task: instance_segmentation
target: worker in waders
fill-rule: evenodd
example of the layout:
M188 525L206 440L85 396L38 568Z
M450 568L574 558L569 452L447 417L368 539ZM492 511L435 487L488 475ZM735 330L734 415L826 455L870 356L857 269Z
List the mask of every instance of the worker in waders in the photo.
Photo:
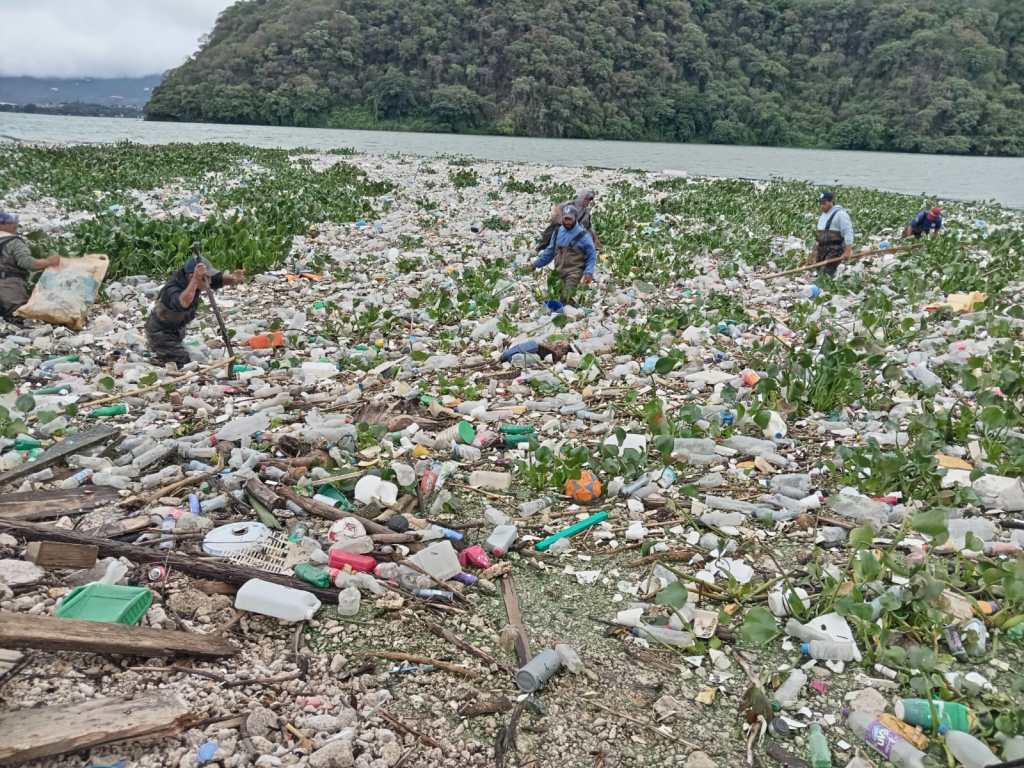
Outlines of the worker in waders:
M0 211L0 315L6 321L18 324L22 321L14 316L14 312L29 300L28 280L31 272L60 265L60 256L54 253L44 259L35 259L32 255L29 245L18 233L18 216L10 212Z
M835 205L833 192L824 192L819 199L820 215L817 223L816 242L811 254L813 262L821 262L839 258L848 259L852 254L854 231L852 221L847 211L841 206ZM821 267L821 272L834 277L838 266L838 262Z
M243 271L224 273L217 271L205 258L193 256L170 277L155 301L145 327L148 347L156 361L163 363L172 362L181 367L189 363L190 358L183 344L188 324L195 318L201 303L201 294L208 289L218 290L226 285L233 285L244 281Z
M915 239L919 239L923 235L938 233L941 229L943 225L942 210L936 206L931 209L918 212L908 224L904 231L904 237L909 237L912 235Z
M561 223L558 229L552 236L547 246L532 265L533 270L542 268L554 260L554 265L562 281L560 299L563 304L573 304L574 295L579 284L588 284L592 282L597 256L593 238L579 223L579 210L573 205L563 206Z
M553 206L549 223L537 241L536 251L540 252L547 246L553 234L557 231L561 224L562 214L564 208L571 205L575 206L578 212L578 224L590 234L596 248L600 248L601 244L593 228L592 215L592 208L595 198L595 191L588 189L580 189L573 200L562 202Z

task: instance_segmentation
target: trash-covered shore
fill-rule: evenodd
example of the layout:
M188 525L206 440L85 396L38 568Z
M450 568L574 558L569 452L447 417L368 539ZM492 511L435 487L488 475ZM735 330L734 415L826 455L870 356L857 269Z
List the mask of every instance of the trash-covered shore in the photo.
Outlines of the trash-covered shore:
M955 754L964 766L988 764L973 736L1010 761L1024 731L1019 669L1024 622L1023 215L994 206L944 202L947 230L931 240L895 242L908 217L933 201L863 190L836 190L870 255L842 266L835 280L808 272L771 278L802 263L818 215L809 185L395 156L281 154L235 147L134 153L125 147L88 150L61 172L61 149L45 157L5 147L10 174L0 205L20 212L38 247L110 254L110 273L81 333L42 324L3 325L0 355L0 621L1 759L51 766L428 766L801 765L882 765L878 744L906 766ZM150 363L142 329L154 296L197 238L218 268L249 267L249 281L218 294L235 355L231 361L207 306L185 340L194 362L179 372ZM593 220L603 244L595 284L581 290L578 307L553 308L549 272L524 269L552 206L583 186L598 191ZM99 617L109 634L79 626Z

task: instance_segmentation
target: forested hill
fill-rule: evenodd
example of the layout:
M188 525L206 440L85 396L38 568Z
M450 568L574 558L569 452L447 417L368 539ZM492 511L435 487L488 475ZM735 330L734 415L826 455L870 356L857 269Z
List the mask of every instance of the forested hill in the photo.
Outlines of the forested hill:
M223 12L203 49L165 78L146 107L149 119L480 132L536 136L693 141L931 152L1024 155L1024 0L479 0L243 0Z

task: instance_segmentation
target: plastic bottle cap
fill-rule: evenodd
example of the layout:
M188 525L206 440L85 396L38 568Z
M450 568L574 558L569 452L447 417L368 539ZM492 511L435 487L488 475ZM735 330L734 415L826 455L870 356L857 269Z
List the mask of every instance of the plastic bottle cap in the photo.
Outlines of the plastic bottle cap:
M801 652L805 655L809 655L809 647L810 643L808 642L802 642L801 645Z
M492 552L496 557L500 557L505 554L505 550L500 547L493 547Z

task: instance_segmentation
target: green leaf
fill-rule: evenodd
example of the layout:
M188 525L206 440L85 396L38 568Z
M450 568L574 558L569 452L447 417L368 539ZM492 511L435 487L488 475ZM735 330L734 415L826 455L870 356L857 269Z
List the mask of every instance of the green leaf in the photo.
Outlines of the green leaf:
M14 382L7 376L0 375L0 395L9 393L13 391L15 387Z
M851 531L849 535L849 544L854 550L869 549L872 545L875 534L874 529L870 526L861 526Z
M753 419L756 425L762 429L767 427L771 417L770 411L766 410L760 410L754 414Z
M990 430L994 430L1007 426L1007 421L1006 412L1004 408L997 406L986 406L981 413L980 418L985 427Z
M984 542L972 532L968 531L965 537L965 549L974 552L982 552L984 549Z
M113 391L115 383L112 377L107 376L100 379L98 383L100 387L109 392Z
M655 363L655 372L660 375L665 375L671 372L676 366L678 361L676 359L669 357L662 357Z
M854 573L856 580L860 583L870 582L875 580L881 575L881 566L877 559L871 551L867 550L862 550L858 553L854 563Z
M15 405L17 410L23 413L28 413L35 409L35 401L31 394L21 394L16 400Z
M739 630L738 636L745 644L759 646L766 645L780 635L781 633L773 615L767 609L757 606L748 611Z
M674 438L668 435L658 435L654 441L654 446L661 456L664 462L668 463L671 457L672 452L674 448Z
M937 659L933 650L925 646L915 645L908 651L908 665L925 672L932 672L935 668Z
M942 508L935 508L922 512L915 513L911 519L911 527L914 531L933 537L940 536L944 534L948 534L948 511Z
M156 382L158 377L155 372L150 371L139 379L139 384L144 387L150 386Z
M46 424L55 419L59 415L55 412L45 410L36 412L36 417L40 424Z
M898 666L905 666L907 661L907 650L900 646L891 646L881 650L878 655L879 661L884 664L888 664Z
M427 353L421 350L418 350L411 352L410 357L415 362L421 362L425 361L428 357Z
M688 592L684 585L678 581L671 583L663 589L658 592L655 599L655 603L659 605L668 605L678 610L688 601Z

